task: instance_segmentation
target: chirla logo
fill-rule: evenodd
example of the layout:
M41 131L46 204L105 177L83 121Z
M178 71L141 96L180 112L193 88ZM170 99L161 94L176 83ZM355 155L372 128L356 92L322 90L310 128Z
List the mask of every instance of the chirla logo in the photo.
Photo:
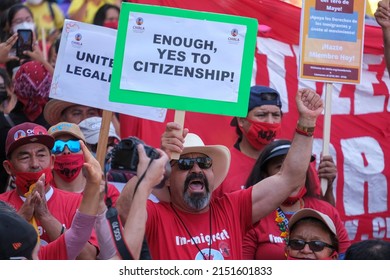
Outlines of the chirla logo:
M143 26L144 22L144 19L141 17L137 17L135 21L136 25L133 25L133 31L137 33L141 33L144 32L145 27Z
M81 43L82 38L82 34L80 33L76 33L74 36L74 41L73 39L71 43L73 47L80 48L82 45L82 41Z
M136 24L140 26L141 25L142 25L144 21L142 17L138 17L136 20Z
M230 31L230 35L232 35L228 37L228 42L233 44L237 44L241 41L240 40L238 37L239 33L238 29L234 28Z

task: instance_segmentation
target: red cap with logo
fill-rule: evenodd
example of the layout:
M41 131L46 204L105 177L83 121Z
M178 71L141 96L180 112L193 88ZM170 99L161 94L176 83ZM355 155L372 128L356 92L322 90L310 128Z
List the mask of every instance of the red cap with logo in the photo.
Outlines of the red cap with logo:
M15 126L10 129L7 135L5 146L6 154L7 158L9 158L12 152L17 148L23 145L34 143L38 143L42 144L46 146L51 150L54 144L54 138L48 134L47 130L42 126L34 123L26 122Z

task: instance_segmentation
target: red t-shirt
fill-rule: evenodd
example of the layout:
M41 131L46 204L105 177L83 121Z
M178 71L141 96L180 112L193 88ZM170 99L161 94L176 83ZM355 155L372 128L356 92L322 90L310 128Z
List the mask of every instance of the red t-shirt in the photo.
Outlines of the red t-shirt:
M225 259L230 260L237 259L241 259L242 253L242 241L244 234L250 227L252 223L252 202L251 189L238 192L232 193L220 198L212 198L210 202L210 210L204 213L199 214L183 212L175 209L181 219L179 219L169 204L164 202L156 203L149 201L147 202L148 218L146 226L146 235L152 259L163 260L194 260L203 259L203 254L208 259L218 260ZM210 226L210 215L211 217L211 229ZM212 240L211 244L207 241Z
M113 184L109 183L107 185L107 194L106 194L104 199L108 198L107 197L107 196L111 198L112 202L112 206L114 207L116 206L116 202L120 194L119 190Z
M243 243L243 258L246 259L269 260L281 260L286 259L285 254L285 248L286 244L284 238L280 237L281 232L275 220L276 216L276 210L262 219L251 229L248 232L244 238ZM335 225L339 242L339 253L344 253L351 244L348 235L337 209L325 201L311 197L304 197L304 208L311 208L319 211L329 216L333 221ZM290 218L292 214L289 215L285 213L287 218Z
M80 193L75 193L64 191L60 189L51 187L51 189L46 194L47 206L51 214L62 224L67 228L70 228L72 223L73 218L80 204L82 197ZM24 202L15 189L7 192L0 194L0 200L6 201L13 206L16 210L20 209ZM39 220L37 220L38 228L40 235L41 246L44 246L51 242L48 236L42 226ZM97 238L95 233L93 232L89 241L93 245L98 249L98 243Z
M227 175L225 179L222 183L219 188L218 188L213 192L213 196L218 197L222 197L226 193L230 193L235 191L241 189L244 185L251 172L256 161L256 159L249 157L234 147L230 148L231 157L231 161L229 170Z
M107 183L107 193L104 198L105 200L107 197L107 196L111 198L113 205L111 206L115 207L116 203L117 200L120 194L119 190L115 187L116 186L110 183ZM56 185L54 179L52 182L52 186L54 186L57 190L58 188ZM65 189L61 189L59 190L63 190ZM71 192L74 193L76 192Z
M41 246L39 250L38 255L39 260L68 260L67 254L67 250L64 235L63 233L61 236L52 242L51 242L46 246Z

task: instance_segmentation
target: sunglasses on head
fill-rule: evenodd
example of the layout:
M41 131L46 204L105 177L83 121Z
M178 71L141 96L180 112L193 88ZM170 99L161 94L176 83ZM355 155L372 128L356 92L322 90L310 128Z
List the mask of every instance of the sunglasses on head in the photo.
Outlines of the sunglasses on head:
M79 152L81 150L81 146L80 145L79 140L70 140L66 141L60 140L56 140L52 149L52 153L54 154L58 154L63 152L65 148L65 146L67 146L69 150L73 153Z
M196 158L181 158L178 160L173 160L171 166L172 166L176 163L177 163L180 170L188 170L192 169L195 163L196 162L200 169L209 169L212 165L212 159L209 157L198 157Z
M301 250L306 246L304 245L308 244L310 249L314 252L319 252L323 250L326 247L330 248L334 250L334 247L331 245L321 241L311 241L307 242L303 240L293 239L292 239L288 241L288 245L291 249L296 250Z

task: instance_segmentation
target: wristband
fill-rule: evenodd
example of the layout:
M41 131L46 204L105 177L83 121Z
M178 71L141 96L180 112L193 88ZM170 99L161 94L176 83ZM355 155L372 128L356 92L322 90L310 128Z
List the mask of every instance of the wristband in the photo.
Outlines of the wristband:
M63 224L61 230L60 235L62 235L63 234L65 230L65 226Z
M314 133L315 127L306 127L299 124L299 122L297 122L296 131L298 134L309 137L312 137Z

